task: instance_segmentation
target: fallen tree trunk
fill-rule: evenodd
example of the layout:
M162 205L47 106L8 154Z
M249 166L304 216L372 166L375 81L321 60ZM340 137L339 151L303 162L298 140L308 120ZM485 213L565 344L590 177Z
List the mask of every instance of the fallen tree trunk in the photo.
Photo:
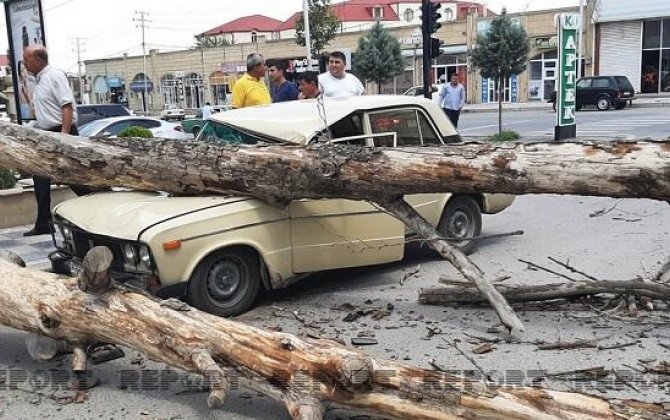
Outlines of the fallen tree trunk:
M319 419L328 407L347 408L359 412L406 419L500 418L519 419L609 419L618 416L651 415L664 412L659 406L629 402L612 402L584 395L532 388L486 388L483 384L463 378L373 358L362 352L328 340L302 340L290 334L265 331L248 325L213 316L181 304L171 305L118 286L107 289L110 254L107 249L94 248L86 257L83 276L78 280L63 278L52 274L25 269L0 260L0 278L4 287L0 297L0 323L15 328L69 341L77 348L90 342L99 341L121 344L142 352L150 358L180 369L201 374L206 378L210 391L208 402L211 407L223 405L228 389L238 385L252 389L284 402L294 419Z
M306 147L282 145L260 146L227 146L181 141L152 141L145 139L85 139L8 124L0 124L0 166L49 177L63 183L84 184L94 187L125 186L140 189L165 191L177 194L217 194L236 193L253 196L271 202L285 203L299 198L348 198L383 202L408 194L437 192L474 193L484 192L520 194L543 193L645 198L670 201L670 142L623 142L541 143L508 145L466 144L435 148L372 149L332 144L320 144Z
M580 281L544 284L538 285L522 285L494 284L495 288L510 302L544 301L565 298L572 298L603 293L614 294L632 294L660 300L670 300L670 285L640 280L616 281L600 280L598 281ZM439 282L447 285L443 287L429 288L421 290L419 294L419 302L426 304L475 303L481 303L486 302L473 285L464 281L453 281L443 278Z

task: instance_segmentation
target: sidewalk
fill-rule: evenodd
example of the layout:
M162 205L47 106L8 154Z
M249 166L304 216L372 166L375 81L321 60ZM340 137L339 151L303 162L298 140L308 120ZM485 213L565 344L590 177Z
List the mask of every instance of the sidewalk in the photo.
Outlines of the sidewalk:
M27 266L35 269L44 270L50 269L51 265L48 259L48 254L55 250L51 235L41 235L28 237L24 237L23 233L31 228L32 225L0 229L0 250L12 251L17 254L25 261Z
M670 96L661 96L655 95L651 96L639 95L634 99L632 108L649 108L670 107ZM552 110L552 104L547 102L533 101L534 102L514 103L503 103L502 107L504 112L548 110ZM498 112L498 103L487 103L485 104L466 104L461 112L466 113L473 113Z

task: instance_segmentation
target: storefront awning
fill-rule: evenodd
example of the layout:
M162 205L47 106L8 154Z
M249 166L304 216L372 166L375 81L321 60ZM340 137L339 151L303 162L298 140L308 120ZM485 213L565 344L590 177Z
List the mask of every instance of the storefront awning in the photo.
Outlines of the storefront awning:
M123 80L119 77L108 77L107 80L107 85L110 89L119 88L123 87Z
M149 81L138 81L136 82L132 82L130 86L131 90L135 92L140 92L145 91L152 92L153 88L153 82ZM146 84L146 89L145 86L145 82Z

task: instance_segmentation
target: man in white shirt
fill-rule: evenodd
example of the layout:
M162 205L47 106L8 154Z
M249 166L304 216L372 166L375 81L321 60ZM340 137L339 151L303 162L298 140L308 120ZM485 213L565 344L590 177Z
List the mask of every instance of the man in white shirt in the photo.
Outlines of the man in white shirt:
M203 107L201 111L202 113L202 120L205 121L209 119L213 112L213 109L210 103L211 102L206 102L205 106Z
M354 96L358 96L362 94L365 88L357 77L345 71L346 63L346 57L341 51L333 51L329 57L329 71L319 75L320 90L323 96L327 97L336 98Z
M35 76L36 82L33 91L33 101L36 123L36 127L44 130L74 135L78 134L76 125L77 115L73 93L64 72L49 65L47 49L41 45L30 45L24 49L23 58L26 69ZM51 233L50 196L50 178L34 175L33 180L38 212L34 228L24 233L24 237ZM75 186L70 186L76 194L87 193L86 189Z
M454 126L454 128L457 128L461 109L463 108L465 101L465 93L464 88L458 81L458 77L454 74L451 78L451 83L443 85L439 93L439 103Z

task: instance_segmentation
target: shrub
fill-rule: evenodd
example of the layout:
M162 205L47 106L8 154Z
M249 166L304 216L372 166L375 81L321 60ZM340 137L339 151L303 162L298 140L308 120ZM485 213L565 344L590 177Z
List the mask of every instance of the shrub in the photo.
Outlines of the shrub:
M7 189L12 188L16 185L17 179L17 173L14 171L0 168L0 189Z
M122 130L116 137L126 137L147 138L153 138L153 136L149 129L137 126L131 126Z
M495 134L489 137L489 140L493 142L508 142L517 140L521 137L517 132L504 130L504 131Z

